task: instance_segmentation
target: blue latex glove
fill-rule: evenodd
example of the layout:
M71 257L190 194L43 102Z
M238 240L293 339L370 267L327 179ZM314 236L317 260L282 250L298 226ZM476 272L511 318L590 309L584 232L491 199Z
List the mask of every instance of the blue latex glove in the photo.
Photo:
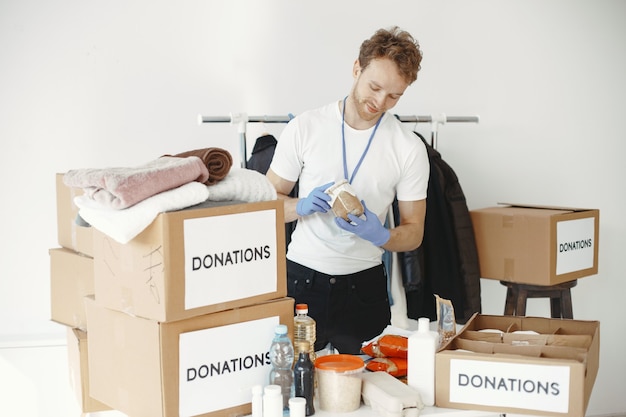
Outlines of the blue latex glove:
M324 192L329 187L335 183L330 181L330 183L320 186L312 190L306 198L302 198L297 202L296 211L299 216L304 216L312 214L316 212L326 213L330 208L329 202L332 198Z
M376 214L367 209L364 201L361 201L364 208L365 220L352 214L348 214L348 218L352 221L348 222L340 217L336 217L335 220L336 224L342 229L354 233L360 237L371 242L378 247L383 246L390 238L390 232L381 223Z

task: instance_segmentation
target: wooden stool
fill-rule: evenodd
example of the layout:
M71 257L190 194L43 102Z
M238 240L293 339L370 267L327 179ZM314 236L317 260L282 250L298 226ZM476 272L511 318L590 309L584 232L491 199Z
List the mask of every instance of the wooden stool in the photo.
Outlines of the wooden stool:
M504 315L510 315L525 316L526 310L526 303L528 298L550 298L551 318L558 318L573 319L573 312L571 294L571 288L577 285L577 280L571 281L549 286L532 285L528 284L500 281L501 284L507 286L506 302L505 304Z

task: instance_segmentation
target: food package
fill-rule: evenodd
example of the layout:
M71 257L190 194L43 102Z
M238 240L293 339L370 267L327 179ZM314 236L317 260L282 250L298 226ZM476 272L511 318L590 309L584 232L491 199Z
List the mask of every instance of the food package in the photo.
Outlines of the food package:
M331 198L330 205L336 217L340 217L349 222L348 214L352 214L358 217L364 213L364 208L355 191L347 180L343 180L330 187L325 191Z
M386 357L407 358L408 346L408 339L406 336L390 334L385 334L361 347L362 352L372 357Z
M381 371L385 372L394 377L401 378L407 376L408 368L408 361L406 358L388 357L376 357L378 358L373 358L366 363L366 369L373 372Z

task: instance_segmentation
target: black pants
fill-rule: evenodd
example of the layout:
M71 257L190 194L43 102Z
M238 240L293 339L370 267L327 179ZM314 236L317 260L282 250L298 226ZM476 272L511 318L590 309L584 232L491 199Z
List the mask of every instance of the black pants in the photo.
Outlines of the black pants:
M315 349L320 350L330 342L340 353L359 354L362 342L377 336L390 323L391 315L388 297L386 272L383 264L357 273L345 275L326 275L291 261L287 259L287 280L288 296L294 298L296 303L308 303L309 314L316 322L316 338Z

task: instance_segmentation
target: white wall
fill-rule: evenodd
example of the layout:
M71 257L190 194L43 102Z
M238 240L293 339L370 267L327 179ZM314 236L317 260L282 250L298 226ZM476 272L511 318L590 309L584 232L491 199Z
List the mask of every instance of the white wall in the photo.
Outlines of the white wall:
M448 124L440 128L439 150L458 174L471 209L506 201L600 208L601 216L599 275L582 279L573 291L574 318L602 321L601 366L587 414L598 415L626 411L623 387L626 357L623 353L623 296L626 292L622 254L626 200L623 186L625 143L621 116L626 104L626 3L618 0L476 0L314 1L185 1L3 0L0 4L0 116L2 203L0 215L2 277L0 281L0 343L18 343L22 339L64 335L62 327L49 322L49 248L57 246L54 174L75 168L139 165L162 154L218 145L239 156L236 131L232 125L197 125L195 116L244 112L253 115L297 113L344 96L351 86L350 70L360 42L377 28L397 24L409 30L421 41L425 56L419 78L394 110L398 114L481 115L481 124ZM496 282L483 279L483 313L502 314L505 288ZM530 300L528 315L549 315L547 300ZM249 138L281 129L275 125L249 127ZM428 135L428 125L416 127Z

